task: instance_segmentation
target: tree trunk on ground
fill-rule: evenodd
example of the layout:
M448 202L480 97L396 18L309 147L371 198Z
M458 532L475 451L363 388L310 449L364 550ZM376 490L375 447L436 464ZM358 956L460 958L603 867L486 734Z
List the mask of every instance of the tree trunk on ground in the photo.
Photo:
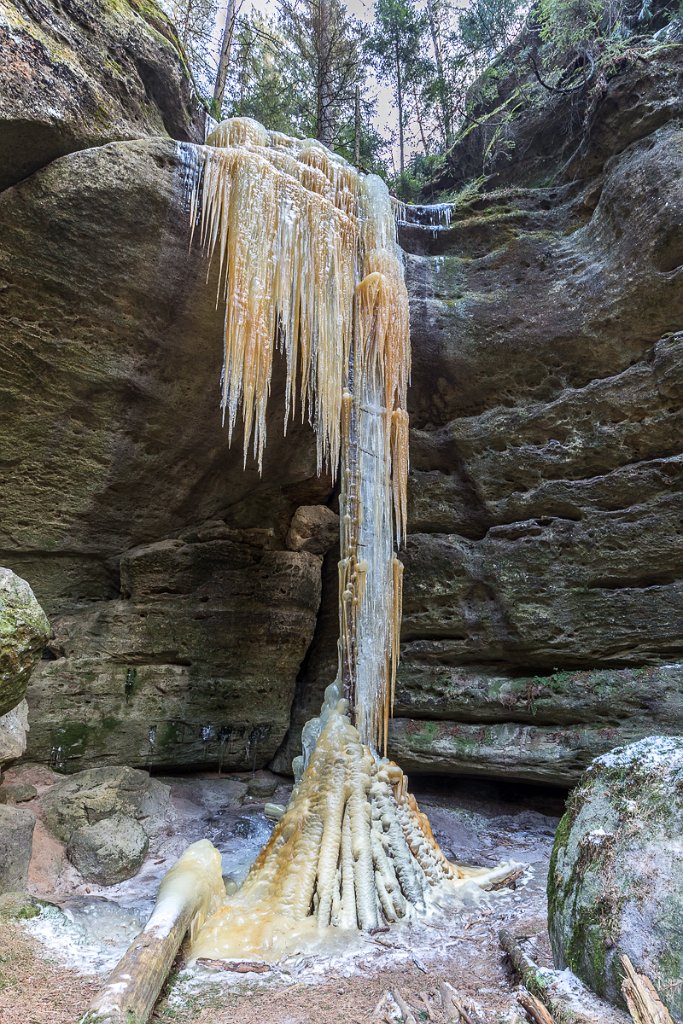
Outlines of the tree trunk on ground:
M162 881L156 905L146 925L130 946L110 976L106 985L92 1003L80 1024L147 1024L185 935L201 924L216 902L224 893L220 854L206 839L191 845Z
M531 1015L536 1024L546 1024L554 1018L564 1024L594 1024L599 1021L603 1024L627 1024L628 1018L622 1011L605 1003L587 989L583 988L577 978L577 987L581 993L581 1002L571 1003L563 976L555 971L542 969L530 958L523 948L522 942L505 929L499 932L499 940L502 948L510 959L511 965L528 991L520 994L520 1004ZM547 1011L548 1017L543 1019L542 1010ZM530 993L532 998L526 998Z
M620 958L625 974L624 980L622 984L622 991L630 1013L635 1024L673 1024L673 1020L667 1009L661 1001L652 983L647 977L636 972L628 956L624 955Z

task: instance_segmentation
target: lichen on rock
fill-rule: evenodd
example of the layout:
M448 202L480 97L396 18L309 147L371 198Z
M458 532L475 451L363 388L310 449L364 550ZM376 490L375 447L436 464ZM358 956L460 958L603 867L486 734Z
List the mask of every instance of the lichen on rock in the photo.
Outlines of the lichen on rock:
M548 876L549 929L556 967L569 967L597 993L612 1002L621 1003L621 955L627 954L638 971L650 977L676 1021L683 1021L683 993L680 985L683 965L683 738L655 736L615 750L594 760L571 798L557 832Z
M147 834L154 834L171 813L170 792L169 787L150 777L146 772L126 767L104 767L84 771L59 781L46 792L41 800L43 819L49 830L64 843L68 843L77 829L120 815L131 818L140 824Z
M142 866L149 847L149 839L144 829L134 818L118 813L93 823L80 826L72 833L67 848L67 856L85 880L106 886L113 885L133 876Z

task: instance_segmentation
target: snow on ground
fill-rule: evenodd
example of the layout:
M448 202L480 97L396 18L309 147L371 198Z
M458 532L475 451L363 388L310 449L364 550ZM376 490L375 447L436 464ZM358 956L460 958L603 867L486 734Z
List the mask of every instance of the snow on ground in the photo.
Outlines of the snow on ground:
M515 889L491 894L463 891L458 899L420 919L400 923L384 934L359 935L352 941L332 945L316 953L291 957L265 973L235 973L217 965L181 967L165 994L155 1019L222 1024L238 1013L244 1024L268 1019L273 1024L325 1024L333 1019L367 1020L385 989L397 988L420 1005L420 993L444 980L454 983L484 1020L502 1020L516 1003L497 937L501 926L535 938L534 954L540 964L551 967L545 925L545 882L553 835L562 809L562 795L546 790L474 781L419 781L412 787L447 857L483 867L515 859L526 868ZM116 962L150 913L160 878L188 844L203 836L212 840L222 854L224 875L239 884L273 827L263 814L264 801L248 797L235 779L204 775L169 780L176 817L171 827L161 834L141 872L132 880L107 888L83 884L54 842L39 831L37 857L31 873L34 895L59 903L21 926L33 958L45 957L83 981L83 990L90 992L92 976L103 977ZM35 974L26 998L41 1005L40 977ZM62 1017L28 1015L23 1021L61 1024ZM286 802L288 787L284 783L269 800Z

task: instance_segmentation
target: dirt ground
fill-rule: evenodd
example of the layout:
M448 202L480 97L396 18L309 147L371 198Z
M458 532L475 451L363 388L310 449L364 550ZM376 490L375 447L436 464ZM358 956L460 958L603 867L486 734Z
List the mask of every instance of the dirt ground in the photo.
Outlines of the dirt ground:
M416 1021L446 1021L438 993L443 982L454 985L474 1021L495 1024L516 1019L515 985L497 941L501 926L531 938L530 950L539 964L551 966L545 923L545 882L552 839L563 805L561 793L469 781L443 783L424 781L413 787L447 856L462 862L490 865L512 859L524 865L524 873L515 890L492 894L480 902L454 906L423 921L399 926L384 934L363 937L349 954L292 957L265 975L242 975L215 969L187 969L180 958L156 1010L154 1021L181 1024L263 1024L331 1024L340 1020L360 1023L398 1020L398 1007L390 998L374 1013L385 992L396 992L412 1009ZM224 855L224 866L243 872L268 833L262 802L242 798L236 802L225 779L189 777L169 780L177 815L172 837L160 840L139 877L109 889L82 885L57 844L39 826L30 879L34 894L59 904L29 921L0 921L0 1023L5 1024L74 1024L150 909L159 878L183 846L202 835L209 835Z

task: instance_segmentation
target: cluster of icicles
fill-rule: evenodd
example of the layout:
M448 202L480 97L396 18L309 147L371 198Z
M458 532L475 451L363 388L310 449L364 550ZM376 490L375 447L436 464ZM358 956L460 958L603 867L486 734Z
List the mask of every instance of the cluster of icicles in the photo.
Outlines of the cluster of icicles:
M250 446L261 468L266 436L266 415L276 349L284 353L287 369L285 427L299 404L301 417L311 419L317 441L318 473L326 466L334 476L341 464L340 670L362 740L386 751L387 726L392 707L398 652L403 567L394 554L406 533L408 462L408 417L405 398L410 375L409 311L400 252L395 240L395 223L388 190L378 176L362 175L315 140L300 141L267 130L251 119L235 118L219 124L198 153L190 206L202 248L218 272L218 297L225 305L225 347L221 402L231 438L241 412L245 463Z
M400 634L402 566L394 553L405 537L408 466L408 423L406 393L410 372L408 302L389 193L378 177L361 175L317 142L292 140L245 118L219 124L204 147L197 147L191 170L192 224L207 257L217 263L219 299L225 303L225 356L221 399L231 438L241 412L245 459L251 445L260 466L266 438L266 411L276 349L283 351L287 367L286 423L297 407L311 420L317 437L319 470L341 466L339 595L340 629L338 678L327 690L321 715L303 728L303 755L295 763L296 784L289 804L240 889L235 894L215 893L212 912L195 937L192 956L207 958L259 957L269 961L319 940L321 933L344 935L347 929L371 930L425 909L444 886L490 875L452 865L443 856L398 767L386 759L387 725L392 708ZM196 859L208 858L205 869L216 878L217 851L205 840L189 850L188 870L197 872ZM184 881L183 857L169 880L170 889Z

